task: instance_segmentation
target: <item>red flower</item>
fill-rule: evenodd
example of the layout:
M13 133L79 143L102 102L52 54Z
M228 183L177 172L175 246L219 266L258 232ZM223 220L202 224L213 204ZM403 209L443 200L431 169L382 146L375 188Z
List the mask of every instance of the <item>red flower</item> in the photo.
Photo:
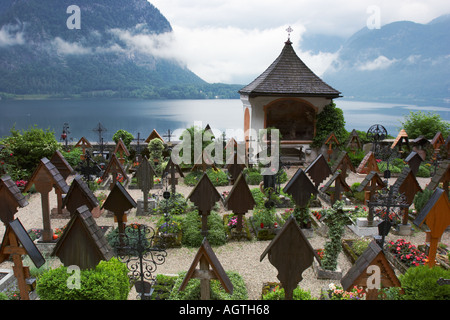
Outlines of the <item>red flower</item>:
M264 228L264 223L263 225L262 221L260 225L261 229Z

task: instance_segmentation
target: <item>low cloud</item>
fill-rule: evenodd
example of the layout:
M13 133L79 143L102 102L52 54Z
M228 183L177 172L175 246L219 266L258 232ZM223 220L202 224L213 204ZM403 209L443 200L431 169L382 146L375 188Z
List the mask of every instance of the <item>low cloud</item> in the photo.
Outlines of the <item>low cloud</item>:
M58 54L67 55L78 55L91 54L93 49L84 47L82 45L78 43L68 42L58 37L56 37L52 42Z
M394 59L391 60L384 56L380 56L373 60L362 63L361 63L357 66L358 70L365 71L370 71L386 69L387 68L393 64L397 62L397 61L398 60Z
M22 27L18 25L13 25L7 24L9 25L3 25L0 30L0 47L3 47L17 45L21 45L25 43L25 41L23 35Z

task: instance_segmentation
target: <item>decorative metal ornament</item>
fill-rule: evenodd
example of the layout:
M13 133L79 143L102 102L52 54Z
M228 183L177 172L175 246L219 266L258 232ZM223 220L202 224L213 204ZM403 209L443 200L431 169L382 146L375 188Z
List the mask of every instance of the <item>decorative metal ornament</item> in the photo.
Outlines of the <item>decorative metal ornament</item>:
M372 152L376 152L380 142L386 138L388 134L386 128L383 126L379 124L375 124L370 127L367 132L367 139L368 139L373 142Z

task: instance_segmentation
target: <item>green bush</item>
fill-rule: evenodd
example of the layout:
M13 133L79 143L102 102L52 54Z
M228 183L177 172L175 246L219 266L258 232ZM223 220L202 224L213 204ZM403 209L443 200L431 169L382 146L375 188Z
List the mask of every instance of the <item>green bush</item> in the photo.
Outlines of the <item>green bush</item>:
M182 224L183 235L182 240L182 245L190 247L200 247L202 243L203 239L203 235L201 233L202 224L201 220L201 216L196 210L186 214L186 216ZM208 233L207 238L209 242L212 246L217 246L222 245L226 243L226 232L222 217L216 212L212 211L208 218Z
M159 202L158 207L154 209L154 213L157 214L161 214L168 213L171 215L180 215L186 213L186 209L187 211L189 206L188 200L184 198L183 194L179 193L174 193L176 194L171 194L169 199L163 199Z
M233 286L233 290L232 294L227 294L218 280L211 280L211 288L210 292L211 296L211 300L248 300L248 295L245 283L242 277L237 272L229 271L225 271ZM170 295L170 300L200 300L200 279L192 279L187 283L186 288L182 291L178 291L185 277L186 272L181 272L176 282Z
M81 160L80 158L83 153L82 149L77 147L78 148L72 148L71 150L67 151L61 150L61 153L63 156L67 161L72 168L75 169L78 165Z
M51 269L43 273L37 280L37 284L36 291L41 300L123 300L127 299L130 287L128 279L126 266L117 259L113 258L108 261L101 262L94 270L81 270L80 275L80 288L69 288L68 281L72 274L68 272L67 267L61 266L55 269Z
M156 276L156 283L151 288L155 290L154 291L150 298L152 300L168 300L170 296L172 289L173 288L178 277L179 276L175 276L159 274L157 275Z
M418 215L420 212L427 203L434 192L434 190L431 190L427 188L426 188L422 191L417 193L415 196L413 201L414 207Z
M403 300L450 300L450 285L445 285L440 286L436 283L439 278L450 279L450 270L446 270L440 267L429 268L429 266L416 266L408 268L405 274L398 276L405 294L401 296Z
M209 178L214 186L227 186L229 183L228 176L225 172L220 169L216 170L212 168L208 168L206 172ZM202 170L198 170L196 171L192 171L187 174L184 179L184 183L189 186L195 186L204 174Z
M416 175L416 177L418 177L429 178L431 175L431 170L429 164L421 164L419 167L418 171Z
M246 180L247 184L252 185L258 185L262 182L263 178L261 174L260 173L256 171L251 171L253 172L248 172L246 176Z
M122 139L123 142L128 149L130 148L130 145L134 138L134 136L130 133L125 130L121 129L119 129L113 136L112 138L115 143L117 144L119 141L119 139Z
M285 298L285 293L284 288L281 288L278 286L273 289L262 295L262 300L284 300ZM304 290L299 287L298 287L293 290L293 300L316 300L311 296L311 292L309 291Z

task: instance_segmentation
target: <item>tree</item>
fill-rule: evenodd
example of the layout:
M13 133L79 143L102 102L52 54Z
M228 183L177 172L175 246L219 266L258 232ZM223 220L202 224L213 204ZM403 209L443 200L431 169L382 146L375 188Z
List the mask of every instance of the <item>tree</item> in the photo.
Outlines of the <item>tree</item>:
M333 132L336 137L340 142L344 141L348 134L345 128L345 122L343 113L342 109L338 108L334 102L331 102L329 105L325 106L322 112L317 115L316 128L316 134L313 140L312 147L321 147L327 137Z
M113 136L113 141L116 143L118 143L119 139L121 138L126 147L129 149L130 145L134 138L134 136L130 133L125 130L121 129L119 129Z
M422 135L427 139L433 139L437 132L441 132L444 137L447 137L450 133L450 123L446 122L442 118L439 114L433 112L429 112L425 113L421 111L413 112L411 111L408 115L404 117L404 121L402 123L402 127L407 133L409 138L416 138Z

